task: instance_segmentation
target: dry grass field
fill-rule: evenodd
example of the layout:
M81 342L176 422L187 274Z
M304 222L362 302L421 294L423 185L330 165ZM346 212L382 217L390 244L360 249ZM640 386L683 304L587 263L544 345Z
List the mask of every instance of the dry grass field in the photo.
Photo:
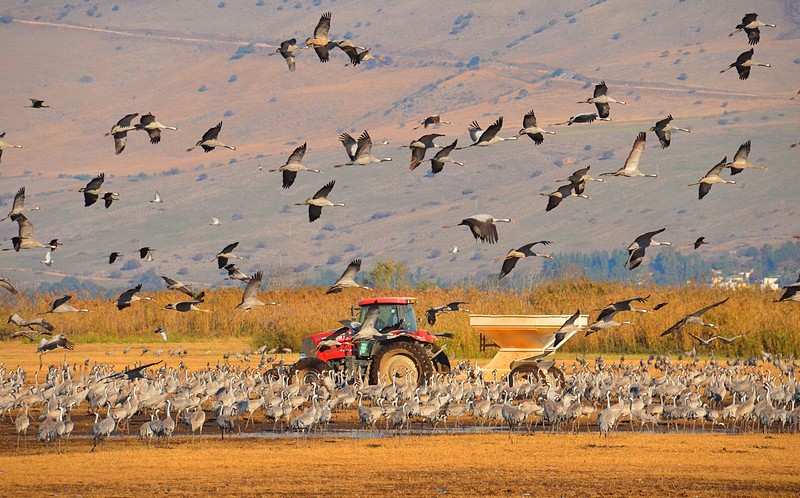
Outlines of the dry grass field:
M730 301L703 317L717 326L713 331L688 328L690 332L701 335L710 332L728 337L743 335L731 345L715 344L716 357L753 356L765 351L787 355L800 353L800 308L790 303L774 303L780 293L755 289L729 290L699 286L668 287L627 285L616 282L592 282L588 278L560 281L544 282L529 291L485 290L468 287L413 289L404 288L350 291L328 295L319 287L282 287L279 280L261 294L264 301L277 301L282 305L256 309L248 313L235 309L241 298L241 289L229 288L208 291L202 307L214 313L179 313L162 310L167 303L183 300L176 291L142 292L142 296L152 297L152 301L139 302L119 312L112 300L88 299L75 295L72 305L93 310L88 314L45 315L56 329L80 345L75 354L79 359L85 343L122 343L102 350L117 352L103 360L116 361L127 343L138 344L165 351L190 344L190 354L210 349L195 343L207 341L232 341L229 351L242 351L246 345L252 350L265 344L269 347L290 347L297 351L305 335L338 328L338 320L350 317L350 307L363 298L385 295L417 297L416 314L422 321L419 326L435 332L453 332L455 338L447 340L449 355L459 358L480 357L478 334L470 328L468 313L441 314L433 327L424 322L425 309L454 301L467 301L470 312L485 314L572 314L577 308L594 318L598 310L611 302L636 296L651 296L648 302L637 306L642 309L652 309L657 303L668 302L667 306L653 313L627 313L621 316L634 323L611 333L574 337L563 349L568 352L590 354L597 351L642 354L689 351L694 341L686 332L661 338L661 333L687 314L729 297ZM42 314L59 295L29 294L16 297L0 295L0 310L8 316L16 312L28 319ZM163 326L169 333L170 343L159 345L161 339L152 331ZM9 334L18 330L14 326L0 323L0 334Z

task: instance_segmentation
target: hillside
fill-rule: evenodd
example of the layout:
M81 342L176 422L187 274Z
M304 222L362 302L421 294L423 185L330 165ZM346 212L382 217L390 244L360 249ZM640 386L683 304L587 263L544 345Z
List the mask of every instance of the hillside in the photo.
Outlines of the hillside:
M703 248L706 257L784 240L799 232L796 169L800 99L790 100L800 81L800 9L792 1L766 1L758 6L759 18L779 28L764 28L754 54L773 68L756 67L747 81L739 81L734 71L718 73L748 48L745 35L726 36L753 5L742 0L722 3L597 1L531 2L439 2L435 10L422 0L376 5L371 2L137 2L89 1L65 5L42 1L7 2L0 9L0 39L7 48L0 126L8 142L25 146L2 154L0 188L5 211L19 186L27 187L27 205L43 207L29 215L39 239L63 241L49 269L40 264L42 250L0 253L0 273L28 285L69 275L116 287L150 269L209 286L222 280L210 259L227 243L238 240L246 273L262 268L295 281L340 272L351 258L363 257L367 269L383 258L405 262L419 278L472 279L496 273L507 249L535 240L550 239L552 252L624 248L641 232L667 226L664 238L683 246L703 234L712 244ZM438 143L468 145L467 125L475 119L485 127L502 115L506 121L501 136L512 136L532 108L541 126L558 131L540 146L527 139L452 153L466 168L448 164L440 175L428 175L429 162L409 172L409 151L400 147L424 132L412 129L424 116L440 113L453 124L440 126ZM622 167L635 137L669 113L692 134L675 133L672 146L663 151L650 133L640 168L661 178L612 179L586 187L591 200L570 199L548 214L544 196L575 169L591 165L594 174ZM290 73L281 57L267 57L283 39L309 37L321 13L332 11L331 38L348 37L386 59L351 67L337 48L328 64L320 64L311 50L298 55L297 72ZM752 140L751 161L769 171L746 171L735 178L737 185L718 185L700 202L695 187L687 187L746 140ZM112 138L102 136L126 113L150 111L180 132L164 131L161 144L151 146L143 133L130 132L126 151L115 157ZM342 131L358 134L366 128L376 142L374 154L395 161L366 167L332 168L347 159L337 138ZM612 121L566 127L552 125L594 107L580 103L601 79L609 85L609 95L628 104L611 106ZM441 229L481 211L515 220L500 226L498 245L476 244L465 228ZM106 190L122 194L112 208L84 207L78 189L99 172L106 173ZM297 145L308 143L304 164L324 174L300 173L291 189L281 189L280 175L266 171L281 165ZM308 224L305 206L294 206L332 179L337 181L330 200L349 204L347 208L325 208L321 220ZM206 130L223 119L222 140L238 150L186 151ZM120 269L143 244L156 248L156 260L129 270ZM7 220L0 227L4 249L18 228ZM104 256L114 250L127 253L120 264L108 266ZM50 109L25 109L29 96L45 100ZM535 273L542 263L526 262L518 271ZM165 203L149 203L157 189ZM212 215L223 223L209 227Z

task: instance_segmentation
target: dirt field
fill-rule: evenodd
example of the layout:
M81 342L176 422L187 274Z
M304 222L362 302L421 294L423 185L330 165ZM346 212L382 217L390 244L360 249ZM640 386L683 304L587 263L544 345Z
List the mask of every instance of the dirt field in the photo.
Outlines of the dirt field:
M457 496L594 496L622 495L719 496L786 496L800 491L800 440L795 436L728 435L618 434L605 441L595 434L537 434L527 435L484 434L480 435L391 437L362 439L312 438L285 438L274 440L235 437L222 443L217 436L194 442L178 436L169 447L147 447L133 439L112 438L106 446L91 454L89 440L74 440L62 454L31 444L28 451L14 452L13 438L3 437L0 461L0 495L11 496L79 495L83 496L210 495L322 496L326 495L367 496L435 496L442 494Z
M205 436L193 442L180 424L169 446L146 445L132 436L113 436L93 453L87 427L95 420L82 409L73 415L76 425L73 438L60 451L35 443L35 421L25 448L17 449L11 421L0 419L0 496L72 496L213 495L321 496L325 495L366 496L551 496L664 495L675 496L783 496L800 494L800 438L792 434L753 434L631 433L623 429L604 440L593 427L579 434L552 434L540 429L510 435L499 428L484 434L433 434L393 436L347 432L307 437L290 434L264 434L265 422L259 417L255 430L220 441L215 424L207 419ZM141 357L141 346L133 345L129 354L123 355L124 344L81 344L78 350L66 353L67 362L82 364L84 359L123 366L136 360L154 361L152 354ZM240 344L226 343L184 344L189 353L186 358L168 357L166 350L179 348L173 344L146 344L151 350L164 349L164 360L173 368L182 360L191 370L221 361L222 353L241 350ZM7 368L19 363L31 373L38 369L38 358L30 344L0 343L0 360ZM354 426L353 414L337 419L336 430ZM45 357L45 363L64 361L64 352ZM130 426L134 434L143 419L137 418ZM255 354L251 365L259 363Z

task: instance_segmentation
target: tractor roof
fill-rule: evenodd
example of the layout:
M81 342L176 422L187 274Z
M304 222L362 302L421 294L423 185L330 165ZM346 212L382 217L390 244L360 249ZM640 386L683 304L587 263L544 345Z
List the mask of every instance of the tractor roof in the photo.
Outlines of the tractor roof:
M376 298L370 298L364 299L359 302L359 306L362 307L372 305L378 305L387 304L391 305L414 304L417 302L417 299L412 297L380 297Z

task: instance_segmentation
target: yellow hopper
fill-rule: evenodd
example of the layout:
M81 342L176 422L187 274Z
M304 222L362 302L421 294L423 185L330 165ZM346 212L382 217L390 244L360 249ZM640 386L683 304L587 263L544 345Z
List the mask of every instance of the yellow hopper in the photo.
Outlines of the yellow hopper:
M562 346L576 331L569 332L559 343L555 345L556 333L571 315L494 315L470 314L470 323L471 327L484 336L500 349L490 362L483 367L485 372L496 371L500 374L511 373L534 373L538 375L550 370L554 362L541 360ZM580 327L588 326L588 315L580 315L574 324ZM551 369L552 374L561 374Z

